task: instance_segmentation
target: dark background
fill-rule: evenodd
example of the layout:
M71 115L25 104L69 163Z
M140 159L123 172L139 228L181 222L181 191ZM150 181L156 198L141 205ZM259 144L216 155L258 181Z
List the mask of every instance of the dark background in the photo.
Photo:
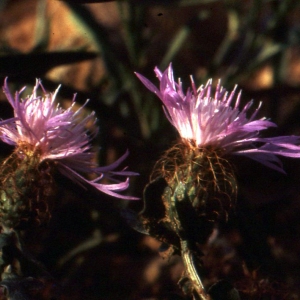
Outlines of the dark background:
M260 117L266 116L279 125L278 129L268 130L268 136L300 134L300 15L298 1L240 1L236 0L136 1L92 1L100 3L84 4L89 1L23 0L2 0L0 4L0 81L8 75L11 91L27 86L25 94L29 94L36 78L41 78L46 89L51 92L62 83L58 99L63 107L68 107L75 92L78 105L90 99L85 112L96 111L100 131L94 142L95 149L101 148L97 158L101 166L111 163L129 149L130 155L126 162L130 170L139 172L140 176L132 179L128 194L141 197L155 162L177 137L175 130L167 121L161 108L161 102L138 81L133 72L137 71L157 83L153 70L158 65L163 71L172 60L176 78L180 77L187 87L191 73L198 84L205 83L209 78L222 79L222 84L229 90L236 84L243 90L242 105L253 98L256 106L263 101ZM43 263L56 280L48 290L59 290L59 299L180 299L184 297L177 284L183 271L181 257L175 256L169 260L161 258L158 253L160 242L130 228L120 214L121 209L129 208L137 212L143 208L143 201L127 202L111 198L93 191L84 190L61 176L56 177L58 184L57 203L49 224L27 235L25 240L28 250ZM300 209L299 186L300 162L295 159L282 159L287 175L279 174L245 158L234 158L239 188L237 204L227 223L220 224L205 247L203 282L207 288L219 279L227 279L240 291L241 299L300 299L300 238ZM0 93L0 116L4 119L13 114L2 92ZM3 159L14 150L1 142L0 151ZM45 300L50 297L45 291Z

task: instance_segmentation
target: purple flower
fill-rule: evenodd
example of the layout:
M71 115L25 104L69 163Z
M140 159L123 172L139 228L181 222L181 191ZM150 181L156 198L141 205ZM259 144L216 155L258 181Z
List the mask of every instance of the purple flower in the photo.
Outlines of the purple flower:
M83 119L80 118L81 108L74 112L75 99L75 95L72 104L68 109L64 109L55 103L55 99L59 89L59 86L54 93L47 94L44 89L40 80L37 80L31 95L24 99L20 99L20 94L25 88L15 94L15 99L11 94L8 88L7 81L5 80L3 90L9 102L13 108L15 118L0 122L0 138L6 143L16 147L16 152L20 158L27 156L35 156L39 157L40 164L44 161L53 161L60 172L67 177L80 184L92 186L100 191L112 196L129 200L134 200L139 199L134 197L122 195L117 193L128 188L129 184L128 176L138 175L137 174L126 170L114 171L124 160L127 156L128 152L111 165L103 167L98 167L93 161L95 154L92 150L90 141L97 133L96 131L91 137L87 134L86 125L89 122L95 122L94 112L90 114ZM78 173L97 174L97 178L93 180L88 180ZM104 177L113 181L116 183L110 184L98 183ZM121 182L116 179L115 176L124 176L128 178ZM40 86L45 96L37 96L37 91Z
M215 149L222 149L224 155L229 154L244 155L280 172L284 172L282 168L281 162L276 155L299 158L300 156L300 137L296 136L284 136L269 138L264 138L259 136L260 131L272 127L276 127L276 124L264 118L260 119L256 119L261 103L251 116L247 115L252 104L252 101L247 103L241 111L239 107L241 92L236 96L237 85L230 94L218 83L214 95L212 93L212 80L209 80L205 86L202 85L197 89L191 76L191 87L184 92L180 78L177 84L174 79L171 63L168 68L162 73L157 67L154 70L160 82L160 87L159 89L146 78L140 74L136 74L146 87L157 95L163 101L165 114L171 123L178 131L182 139L194 144L198 147L211 147ZM234 102L233 106L230 105Z

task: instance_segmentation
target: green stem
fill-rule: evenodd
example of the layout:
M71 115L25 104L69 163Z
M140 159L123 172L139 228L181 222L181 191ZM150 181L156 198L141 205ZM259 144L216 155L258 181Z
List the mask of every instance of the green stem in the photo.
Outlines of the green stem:
M181 240L181 249L182 257L186 272L193 286L194 290L194 291L199 298L199 299L204 300L209 300L210 298L206 292L205 291L204 287L196 269L195 264L195 257L192 252L188 247L188 242L185 240ZM196 298L194 297L194 299L198 299Z

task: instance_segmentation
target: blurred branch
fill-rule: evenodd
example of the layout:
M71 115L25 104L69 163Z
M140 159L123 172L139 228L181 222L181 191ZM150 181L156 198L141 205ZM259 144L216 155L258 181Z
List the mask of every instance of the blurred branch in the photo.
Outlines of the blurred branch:
M32 52L46 50L49 43L50 35L50 22L46 15L47 5L47 1L45 0L41 0L37 2L36 25L35 27L36 29L34 34L35 36L34 40L35 42L34 48L31 50Z
M110 43L108 34L103 26L96 21L93 14L84 6L78 5L72 1L65 1L70 8L73 13L74 20L79 28L83 28L88 35L90 39L94 42L97 48L103 59L106 68L110 75L113 82L118 89L122 87L122 82L121 75L124 71L125 66L118 58L118 57Z
M264 3L264 1L258 0L254 0L246 17L241 12L239 2L234 5L228 5L228 31L223 41L216 54L209 71L208 77L212 77L215 72L225 65L226 69L225 73L222 78L224 82L230 85L248 77L256 70L268 61L282 61L281 57L288 46L287 41L288 33L284 24L287 13L300 4L299 1L292 0L282 1L272 1L273 11L267 23L262 30L258 31L259 20ZM282 62L279 66L275 67L274 72L274 76L278 76L282 77ZM226 61L230 53L234 60L228 63ZM278 39L278 34L285 38ZM236 51L236 53L231 52Z
M93 248L97 246L101 243L103 239L100 230L96 229L91 237L80 244L69 252L58 261L58 265L63 265L72 259L77 255Z
M239 50L234 60L230 65L227 70L227 71L224 75L224 80L223 78L224 85L227 81L231 82L234 81L236 82L235 76L240 72L245 73L241 67L243 61L249 62L248 55L255 53L258 46L257 41L258 36L255 31L255 27L257 24L259 18L259 14L263 4L263 1L259 0L254 0L245 21L244 22L241 18L239 22L241 28L239 30L239 34L241 45Z
M179 6L190 6L204 4L208 4L220 1L221 0L58 0L56 1L71 2L77 4L99 3L112 2L116 1L121 2L127 2L142 5L158 5Z
M67 2L72 2L74 4L82 4L95 3L99 3L112 2L116 0L58 0L56 1Z
M211 68L211 73L217 70L217 68L221 65L224 60L225 55L227 54L230 48L235 41L238 37L238 36L240 21L237 13L236 10L229 8L228 11L228 27L226 35L218 49L216 54L212 61Z
M183 25L178 31L171 42L169 47L166 52L159 66L160 66L161 69L165 69L171 61L173 61L176 55L182 48L191 31L194 26L198 21L206 18L207 16L204 11L200 11L199 14L194 17L190 20L189 20L187 24Z
M7 55L0 55L0 76L4 77L9 76L20 77L28 76L32 76L35 78L43 76L46 72L55 67L61 65L69 64L96 58L98 54L94 52L85 52L66 51L62 52L53 52L21 54Z
M125 42L130 59L132 67L137 67L139 64L140 54L143 49L142 27L143 29L146 15L146 8L143 6L139 6L134 4L130 2L126 6L121 1L117 1L119 11L122 23L125 30Z
M298 6L300 5L300 2L296 0L288 0L280 1L274 0L273 2L275 7L272 19L268 22L267 26L266 33L272 32L286 17L288 13L289 12L294 9Z
M5 8L8 2L8 0L1 0L0 3L0 11Z
M110 91L110 94L113 98L117 99L120 94L125 91L129 93L132 101L134 110L132 113L138 118L141 132L143 138L148 138L150 135L150 130L147 118L145 116L142 105L142 98L136 85L137 80L134 75L133 70L138 62L137 53L137 48L140 48L141 37L138 33L135 38L134 35L137 29L137 24L142 23L142 18L137 17L136 20L127 21L127 19L123 14L123 22L125 22L127 31L127 49L130 54L132 65L129 67L126 66L126 62L121 61L118 56L117 50L110 42L105 28L97 22L91 12L85 7L72 4L67 2L69 6L76 16L76 21L80 27L84 27L90 38L94 41L102 56L104 62L113 84ZM129 17L135 17L139 13L135 11L135 7L129 7Z
M270 45L265 45L261 51L257 55L254 59L250 60L247 65L243 66L243 68L238 68L238 66L237 66L232 75L228 78L227 79L228 84L231 85L235 84L236 82L240 82L241 80L246 78L252 74L256 70L264 64L274 58L274 59L284 51L287 47L283 45L277 44L272 44Z

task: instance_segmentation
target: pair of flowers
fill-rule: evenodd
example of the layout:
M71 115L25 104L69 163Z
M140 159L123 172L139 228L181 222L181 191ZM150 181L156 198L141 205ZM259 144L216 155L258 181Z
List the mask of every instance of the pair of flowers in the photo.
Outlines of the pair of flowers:
M181 81L175 82L171 64L163 73L156 67L155 72L160 82L160 88L158 88L142 75L136 74L146 87L153 92L162 100L166 116L178 131L183 142L192 147L204 148L209 147L220 150L222 155L228 154L244 155L280 172L284 172L280 161L276 155L300 158L300 138L295 136L285 136L269 138L264 138L259 136L260 131L276 125L268 120L256 118L260 105L249 118L247 115L253 102L248 103L240 112L239 107L241 92L235 98L236 86L230 94L218 84L214 95L212 95L212 81L208 81L206 86L201 86L197 89L191 77L191 88L184 92ZM16 147L16 153L21 157L39 155L40 162L49 161L54 162L57 168L62 174L79 183L92 186L100 191L115 197L130 200L138 199L118 193L128 188L129 184L129 177L138 174L125 170L115 171L127 156L128 152L111 165L103 167L97 166L93 161L93 153L90 142L92 137L87 134L86 124L91 121L95 121L94 112L83 119L79 119L81 110L74 111L75 97L72 106L65 110L54 103L58 89L52 94L47 94L38 79L31 95L24 99L20 99L20 94L24 89L12 96L5 80L4 92L14 111L14 118L0 121L0 137L2 141ZM89 174L93 173L98 175L95 179L89 180L81 175L82 173ZM99 183L105 177L117 181L112 184ZM38 88L42 88L45 97L38 97L37 92ZM126 176L125 182L115 180L119 176ZM235 101L234 107L230 104Z

